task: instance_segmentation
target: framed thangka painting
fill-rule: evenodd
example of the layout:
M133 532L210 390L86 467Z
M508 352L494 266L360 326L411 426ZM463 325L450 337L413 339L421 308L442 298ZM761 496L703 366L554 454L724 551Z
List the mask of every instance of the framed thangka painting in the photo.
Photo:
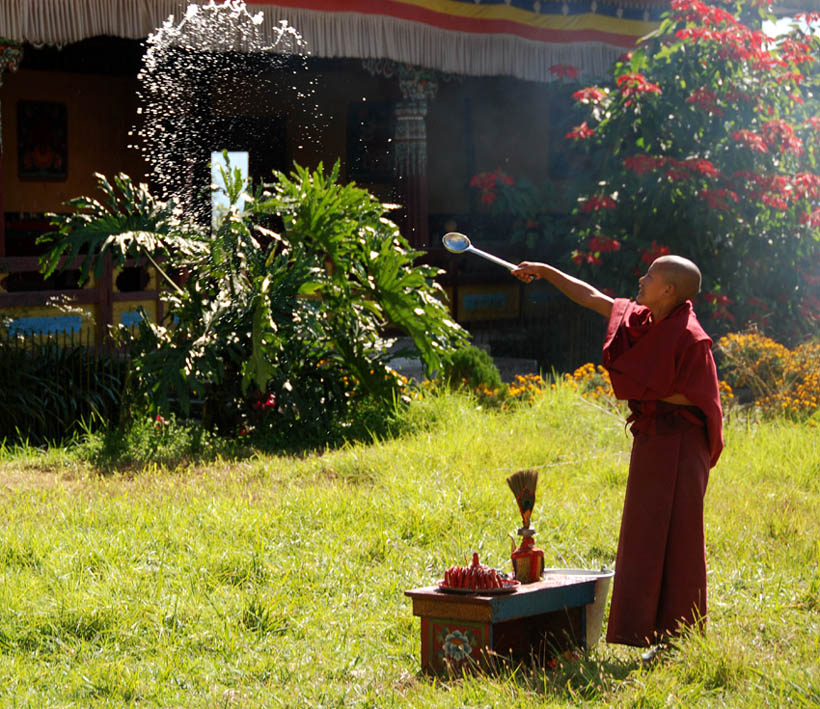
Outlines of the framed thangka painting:
M391 150L393 129L392 120L392 107L389 103L367 102L358 102L349 107L347 139L348 155L348 172L351 179L364 182L384 182L392 180L393 176L392 154Z
M65 103L30 101L19 101L17 114L18 154L18 172L20 179L39 180L65 180L68 173L67 111Z

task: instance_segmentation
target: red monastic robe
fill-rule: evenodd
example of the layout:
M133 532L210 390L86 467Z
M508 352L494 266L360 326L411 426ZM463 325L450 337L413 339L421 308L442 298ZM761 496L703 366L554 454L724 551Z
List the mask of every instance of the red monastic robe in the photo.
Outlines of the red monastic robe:
M688 300L664 319L653 324L649 309L626 299L614 300L603 349L603 364L608 369L616 397L629 400L634 438L617 555L607 641L645 647L679 633L681 624L701 628L706 616L706 569L703 523L703 502L710 468L716 463L723 447L722 416L715 363L711 351L711 341L698 322ZM678 406L659 401L676 393L685 395L695 406Z

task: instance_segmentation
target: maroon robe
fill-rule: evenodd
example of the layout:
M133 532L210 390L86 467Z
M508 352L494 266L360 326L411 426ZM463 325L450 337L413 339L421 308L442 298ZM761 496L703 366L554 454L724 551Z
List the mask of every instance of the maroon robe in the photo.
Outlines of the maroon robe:
M681 624L701 628L706 616L706 569L703 523L703 501L710 469L717 461L723 446L722 417L715 364L711 351L711 340L698 323L689 300L656 324L652 322L649 309L626 299L614 300L603 349L603 364L609 371L616 397L629 400L634 438L617 555L607 638L608 642L647 646L679 633ZM695 406L678 406L659 401L676 393L685 395Z

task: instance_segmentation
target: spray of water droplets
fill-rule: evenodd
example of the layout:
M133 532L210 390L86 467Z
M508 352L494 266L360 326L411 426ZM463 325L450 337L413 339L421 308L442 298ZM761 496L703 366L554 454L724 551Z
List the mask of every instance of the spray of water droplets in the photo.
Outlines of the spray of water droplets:
M228 0L218 3L212 0L206 5L191 4L181 21L172 16L148 38L142 68L138 76L140 106L134 131L140 140L133 147L140 151L150 169L150 181L165 199L176 198L188 213L202 217L208 206L202 196L210 181L208 166L211 150L223 148L218 132L234 117L253 115L257 106L270 104L273 96L280 102L283 92L290 91L294 101L310 100L303 89L293 89L293 74L306 70L308 52L299 34L284 21L273 27L265 27L263 13L251 15L241 0Z

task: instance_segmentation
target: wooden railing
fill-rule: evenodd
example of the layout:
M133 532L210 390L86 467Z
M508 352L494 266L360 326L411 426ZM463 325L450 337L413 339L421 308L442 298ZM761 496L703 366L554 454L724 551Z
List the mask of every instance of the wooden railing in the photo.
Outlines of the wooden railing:
M32 290L23 289L9 292L0 285L0 317L12 319L30 315L33 310L36 316L45 317L47 312L53 309L55 315L60 312L58 306L78 306L94 321L87 325L94 328L97 343L101 343L107 338L110 326L115 324L115 312L129 305L146 307L158 321L162 319L163 307L160 292L156 287L143 290L120 291L115 284L116 273L109 258L105 259L102 277L91 281L85 287ZM40 265L38 257L0 257L0 279L8 280L8 275L40 272ZM85 257L79 257L67 267L71 269L80 268ZM126 267L144 267L143 263L134 260L126 262ZM151 276L152 285L156 283L156 276Z

